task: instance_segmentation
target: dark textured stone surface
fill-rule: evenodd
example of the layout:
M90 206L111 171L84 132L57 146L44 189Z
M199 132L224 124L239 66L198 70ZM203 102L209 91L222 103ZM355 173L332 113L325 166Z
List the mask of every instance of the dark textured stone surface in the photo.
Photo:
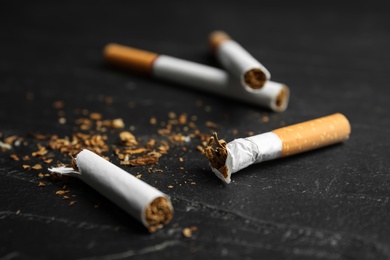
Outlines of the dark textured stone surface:
M157 127L150 126L149 119L154 116L160 121L167 121L169 111L198 116L196 123L202 132L211 133L205 122L211 121L220 125L219 136L227 140L244 136L250 131L259 133L337 112L343 113L349 118L352 128L351 138L346 143L291 157L249 167L234 175L231 185L224 185L209 170L207 161L195 148L201 142L196 139L182 146L173 146L167 155L161 158L158 166L164 173L148 173L147 167L124 168L133 174L142 173L142 179L170 195L175 209L174 219L169 225L153 234L148 234L139 223L81 181L71 180L70 187L78 202L71 207L55 194L61 184L47 181L47 187L39 187L36 172L23 170L20 163L9 159L10 152L0 153L0 259L124 259L139 256L145 259L197 259L206 257L236 259L390 259L389 185L390 153L389 127L390 17L384 6L359 2L352 6L321 2L307 6L297 3L242 1L232 2L218 1L202 2L170 1L152 2L109 1L21 2L5 1L0 10L0 132L3 137L14 135L25 136L30 132L63 136L72 134L71 124L58 125L58 114L52 105L55 100L64 100L66 117L70 123L76 116L72 113L77 108L101 113L107 118L123 118L127 126L135 126L134 134L145 139L157 135ZM291 87L291 101L287 111L278 114L169 83L117 71L104 66L101 53L105 44L115 42L219 67L210 54L207 44L208 33L216 29L226 30L269 69L275 81L284 82ZM198 227L191 238L182 237L182 229L191 226ZM113 102L109 107L103 103L104 96L112 96ZM266 124L260 120L264 114L271 118ZM238 130L238 135L232 135L233 128ZM34 95L32 100L26 99L26 95ZM200 99L203 107L196 106Z

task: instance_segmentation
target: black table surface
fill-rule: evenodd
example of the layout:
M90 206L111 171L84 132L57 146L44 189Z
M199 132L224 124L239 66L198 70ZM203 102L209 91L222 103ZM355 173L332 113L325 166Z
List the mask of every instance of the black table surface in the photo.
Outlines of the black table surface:
M323 2L312 3L249 1L108 1L4 1L0 11L0 139L4 143L11 135L23 139L0 151L0 259L126 259L134 257L149 259L197 259L204 258L251 259L390 259L390 180L389 176L390 160L389 74L390 70L390 15L384 5L361 2L346 4ZM151 234L136 220L79 179L56 180L49 177L42 177L55 162L68 163L71 157L55 152L54 162L46 164L31 155L44 141L36 140L31 134L70 136L75 132L76 120L88 112L100 113L104 119L122 118L126 128L107 132L111 136L123 130L131 131L142 144L153 138L159 142L166 137L159 132L174 116L187 115L187 120L197 125L195 130L188 124L173 124L173 132L193 136L188 142L171 142L169 151L160 158L157 165L137 166L122 166L111 152L106 154L114 163L170 196L175 212L172 221L163 228ZM287 84L291 91L290 103L286 111L279 113L192 89L186 86L116 70L104 64L102 50L107 43L114 42L213 66L220 67L208 48L208 34L214 30L225 30L269 69L273 80ZM233 175L231 184L225 185L211 172L206 157L196 148L203 143L194 130L209 135L216 129L220 137L228 141L331 114L341 112L350 120L352 132L349 140L344 143L290 157L253 165ZM30 155L30 161L16 161L11 158L12 153L18 156ZM42 170L24 169L22 164L43 165ZM55 193L64 188L69 191L69 200ZM192 236L183 235L184 228L192 228ZM60 102L64 108L54 106Z

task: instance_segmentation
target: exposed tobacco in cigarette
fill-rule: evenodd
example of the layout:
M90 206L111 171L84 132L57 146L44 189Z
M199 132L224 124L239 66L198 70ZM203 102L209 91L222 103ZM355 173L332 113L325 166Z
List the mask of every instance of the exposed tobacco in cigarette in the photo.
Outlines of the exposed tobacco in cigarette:
M155 232L158 228L169 223L170 220L172 219L173 215L171 207L172 207L167 199L163 197L158 197L151 203L147 206L145 213L147 223L149 231L151 232Z
M48 169L52 172L67 176L76 177L80 179L116 204L129 214L141 221L150 232L154 232L168 223L172 219L173 213L173 208L169 198L165 194L115 165L111 163L95 153L84 149L75 157L72 163L74 165L72 168L66 167L56 167ZM69 199L69 196L64 195L62 199ZM65 194L65 191L60 194Z
M230 58L232 62L236 64L231 69L239 75L233 76L225 70L181 59L166 55L154 53L117 44L107 44L103 51L103 56L108 65L149 76L182 84L189 87L202 90L248 103L266 107L274 111L283 111L287 108L289 97L289 89L285 84L274 82L269 80L270 76L267 70L245 50L232 40L227 40L220 44L218 55L223 60ZM278 97L282 91L284 91L283 98ZM233 48L225 48L225 46L233 46ZM220 51L226 49L225 52Z
M184 144L192 140L197 142L201 141L203 146L209 135L200 132L195 123L197 116L171 112L167 114L167 119L162 120L155 117L150 123L152 127L156 129L157 136L153 135L149 138L137 138L121 118L111 119L106 118L101 113L80 109L73 109L75 120L66 119L66 124L73 130L70 135L60 136L55 134L27 133L25 137L14 135L6 136L0 133L0 140L4 145L0 148L2 152L9 154L9 159L20 163L21 168L31 171L36 175L37 183L45 178L58 185L62 183L72 184L72 179L66 176L54 173L42 172L52 165L72 167L75 171L79 170L74 159L78 153L84 149L88 149L108 160L124 167L142 167L141 171L149 173L164 173L166 168L158 168L160 157L168 155L172 146L183 146L182 150L186 151ZM68 201L74 196L68 186L66 195L55 194L61 198ZM65 108L65 103L59 101L52 105L60 109ZM57 116L61 117L65 116L65 111L59 110ZM142 175L138 169L137 175L140 179ZM203 149L199 144L196 150ZM160 130L165 130L164 134L160 134ZM192 184L184 180L183 184ZM184 172L185 168L181 167L180 171ZM176 182L179 186L183 185Z
M210 137L209 141L205 150L205 154L210 163L212 171L221 179L227 183L231 182L231 174L236 172L252 164L281 157L290 156L296 154L330 145L347 140L349 137L351 129L348 119L340 113L335 114L285 127L261 134L244 138L235 139L231 142L227 143L223 140L219 140L216 134Z
M252 69L244 73L244 80L245 84L249 86L254 89L258 89L262 88L267 80L267 78L263 71L259 69Z
M275 105L277 108L282 109L285 105L288 99L289 99L288 95L289 95L288 91L290 91L286 88L282 88L277 96L275 101Z
M209 160L213 168L217 169L226 179L228 175L228 170L226 165L227 153L226 145L227 143L223 139L219 140L215 131L212 136L211 136L205 149L205 154L206 156Z
M215 31L210 34L209 40L211 48L214 53L225 68L238 77L242 81L243 85L249 88L256 90L262 88L269 79L270 81L270 74L267 69L248 52L240 45L235 41L226 33L222 31Z

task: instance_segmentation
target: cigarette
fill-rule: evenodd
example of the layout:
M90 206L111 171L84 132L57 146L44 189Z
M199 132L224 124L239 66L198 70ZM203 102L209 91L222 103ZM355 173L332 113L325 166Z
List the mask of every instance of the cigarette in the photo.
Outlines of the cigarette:
M222 31L213 31L209 37L209 42L212 50L223 66L234 75L239 78L243 86L250 91L261 89L271 77L270 72L256 59L238 43L229 36L229 35Z
M272 131L249 137L243 138L239 138L227 143L223 139L219 140L216 133L210 139L205 151L210 164L211 169L219 178L227 183L231 183L231 174L239 171L253 164L282 157L289 156L323 147L345 141L349 138L351 128L348 119L340 113L336 113L331 115L297 124L277 129Z
M149 76L178 83L196 89L209 92L254 105L265 107L278 112L284 111L287 108L289 99L289 88L284 84L271 81L267 81L264 86L255 93L251 93L242 88L238 79L231 77L229 73L221 69L169 56L112 43L107 45L104 49L104 57L107 63L113 66L128 70Z
M73 168L69 167L61 167L48 169L52 172L58 173L79 178L116 204L132 216L140 221L150 232L154 232L168 223L173 218L173 208L171 203L169 197L160 191L130 174L96 154L85 149L78 153L72 164Z

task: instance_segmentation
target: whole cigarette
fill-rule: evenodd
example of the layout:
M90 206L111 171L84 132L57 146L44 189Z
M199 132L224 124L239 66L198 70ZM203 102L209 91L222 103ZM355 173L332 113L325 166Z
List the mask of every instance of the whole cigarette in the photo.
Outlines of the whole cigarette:
M160 191L130 174L113 164L92 152L84 149L76 156L74 168L70 168L62 167L49 169L50 171L79 178L116 204L132 216L139 220L151 233L167 224L172 219L173 213L173 209L169 197Z
M200 90L209 92L251 104L264 107L279 112L283 111L287 108L289 99L289 89L285 84L269 81L267 81L265 85L255 93L251 93L240 87L241 83L235 77L231 77L227 72L221 69L165 55L158 54L121 45L115 44L108 44L104 50L104 57L107 63L117 67L140 73L161 79L178 83Z
M234 75L239 78L243 86L249 91L261 89L271 77L270 73L265 67L237 42L235 40L231 39L229 35L222 31L215 31L210 34L209 41L212 50L223 66Z
M227 143L223 140L218 140L216 133L210 139L206 151L206 155L209 160L212 171L221 179L227 183L231 183L231 174L236 172L253 164L282 157L284 157L342 142L348 139L351 131L351 128L348 119L340 113L336 113L328 116L285 127L261 134L245 138L240 138Z

